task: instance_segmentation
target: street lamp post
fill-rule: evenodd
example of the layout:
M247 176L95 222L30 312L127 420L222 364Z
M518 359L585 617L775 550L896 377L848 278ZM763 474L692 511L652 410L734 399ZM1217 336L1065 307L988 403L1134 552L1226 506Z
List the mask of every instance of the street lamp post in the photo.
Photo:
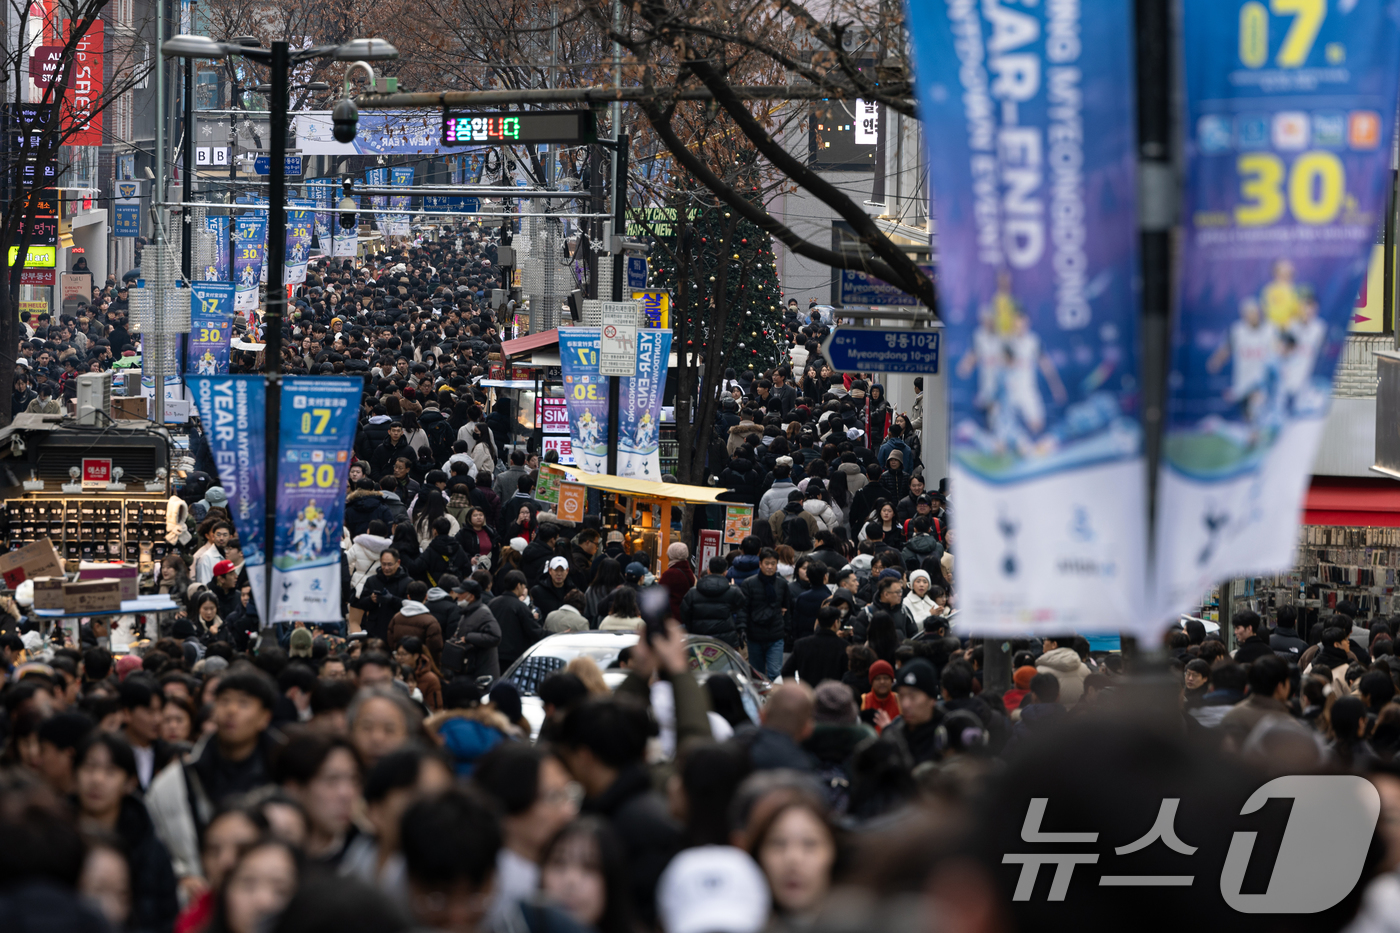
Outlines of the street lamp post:
M289 99L289 72L293 65L310 59L331 57L339 61L370 61L396 59L399 52L389 43L380 39L357 39L338 46L320 46L292 52L287 41L274 41L269 48L256 47L242 37L231 43L222 43L205 36L178 35L161 45L164 57L218 59L234 54L268 65L271 71L269 196L268 215L268 284L264 322L265 347L264 354L267 383L265 418L266 475L264 583L266 617L262 619L262 627L269 627L275 614L272 587L274 546L277 526L276 501L280 407L282 328L287 296L285 277L285 242L270 246L274 234L286 230L286 163Z

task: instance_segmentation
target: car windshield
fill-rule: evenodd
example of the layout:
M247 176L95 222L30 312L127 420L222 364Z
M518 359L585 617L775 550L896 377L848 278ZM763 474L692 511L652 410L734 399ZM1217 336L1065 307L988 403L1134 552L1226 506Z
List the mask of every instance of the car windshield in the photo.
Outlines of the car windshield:
M518 686L523 696L535 696L539 683L550 674L563 669L576 657L586 657L592 660L604 671L614 664L622 649L627 646L627 642L620 639L615 642L611 641L598 643L576 644L550 644L547 653L541 651L523 658L511 677Z

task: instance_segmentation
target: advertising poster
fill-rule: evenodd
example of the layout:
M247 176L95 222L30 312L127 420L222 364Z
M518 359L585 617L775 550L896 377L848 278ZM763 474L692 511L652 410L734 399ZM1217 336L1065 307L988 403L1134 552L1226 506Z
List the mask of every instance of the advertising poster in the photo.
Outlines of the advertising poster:
M388 235L408 236L410 232L410 217L406 214L387 215L382 227ZM397 187L412 186L414 179L414 170L412 166L391 168L391 185ZM394 195L389 200L389 208L400 212L409 210L412 198L408 195Z
M140 235L141 217L140 183L136 181L119 181L115 183L116 195L114 205L114 216L113 235L117 237L135 237Z
M383 187L389 184L390 171L387 167L365 170L365 182L367 186L378 187ZM369 207L374 211L387 209L389 200L388 195L369 195ZM387 234L386 224L387 216L373 212L369 217L371 228Z
M939 290L948 361L952 443L951 481L965 520L959 533L960 609L970 631L993 633L1116 630L1140 616L1145 592L1146 485L1140 403L1137 189L1132 4L1126 0L1079 4L1007 5L961 1L910 5L908 20L919 80L919 100L930 138L930 179L939 220Z
M360 378L332 377L289 377L284 380L281 398L277 487L277 528L273 551L273 589L277 603L273 612L273 622L341 622L339 561L347 478L362 387Z
M191 287L191 329L187 344L186 373L193 375L224 375L229 374L234 300L234 287L232 283L197 281Z
M542 469L538 474L536 485L533 496L537 501L551 505L557 505L559 497L559 487L560 479L559 475Z
M672 335L670 331L643 329L636 332L637 353L636 376L622 378L619 386L618 475L660 481L659 430L662 398L665 386Z
M350 215L355 218L355 224L344 228L340 224L340 214L336 213L331 215L335 230L332 245L331 256L338 258L354 258L357 252L358 242L358 214ZM351 198L358 208L360 199L358 195Z
M286 214L285 263L284 284L300 284L305 282L306 278L312 233L314 200L289 198Z
M234 242L233 271L236 289L235 304L236 310L247 311L258 308L259 282L263 271L267 234L267 216L261 212L249 212L234 218Z
M562 374L571 430L572 452L579 467L588 472L605 473L608 459L608 378L598 375L598 364L601 336L599 328L559 328L559 341Z
M331 240L331 227L333 218L334 194L340 185L335 179L325 178L319 178L308 181L306 186L308 197L315 202L317 209L314 215L314 236L317 246L329 255Z
M231 217L226 216L206 216L206 228L215 233L214 261L205 269L203 277L206 281L229 282L230 246L229 230Z
M1166 415L1158 480L1157 583L1154 605L1159 619L1200 603L1201 594L1220 579L1289 568L1293 561L1300 507L1330 402L1332 376L1386 215L1397 90L1397 25L1394 5L1379 2L1293 5L1185 0L1181 7L1185 65L1185 173Z
M752 533L754 507L745 505L727 505L726 510L724 529L724 544L738 546L744 538Z
M266 458L264 420L266 405L266 385L263 375L231 376L194 376L187 379L216 466L218 483L228 495L228 506L245 561L260 620L266 620L265 585Z

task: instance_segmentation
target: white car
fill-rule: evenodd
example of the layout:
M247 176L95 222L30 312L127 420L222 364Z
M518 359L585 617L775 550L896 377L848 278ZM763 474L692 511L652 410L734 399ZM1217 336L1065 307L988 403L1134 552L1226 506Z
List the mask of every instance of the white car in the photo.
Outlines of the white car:
M545 717L543 706L537 694L539 684L549 675L562 670L575 657L588 657L598 665L609 688L614 690L625 680L627 671L616 666L620 651L637 643L639 636L632 632L588 631L551 635L534 644L504 672L503 678L512 680L519 688L522 698L522 712L531 726L532 737L537 735ZM736 650L724 642L703 636L687 635L685 639L692 671L702 684L711 676L725 675L736 682L746 713L757 724L760 710L772 685L764 675L754 670Z

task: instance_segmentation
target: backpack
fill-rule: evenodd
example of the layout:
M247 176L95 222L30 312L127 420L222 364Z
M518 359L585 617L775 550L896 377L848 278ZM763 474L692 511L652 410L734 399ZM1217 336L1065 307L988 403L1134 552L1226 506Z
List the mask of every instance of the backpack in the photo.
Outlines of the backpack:
M456 439L456 432L449 421L444 418L428 425L425 429L434 458L440 463L445 462L452 456L454 443Z

